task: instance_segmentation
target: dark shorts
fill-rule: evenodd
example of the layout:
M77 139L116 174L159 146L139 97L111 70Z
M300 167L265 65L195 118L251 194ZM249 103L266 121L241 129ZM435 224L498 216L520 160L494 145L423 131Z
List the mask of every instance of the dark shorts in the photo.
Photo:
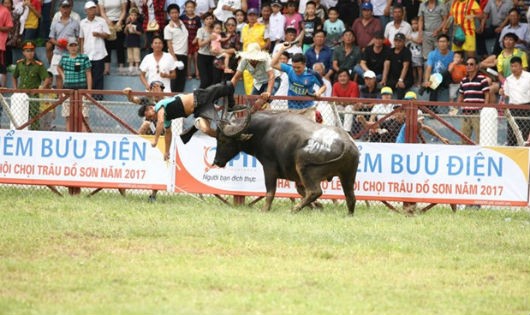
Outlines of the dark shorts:
M194 92L194 100L195 104L194 115L197 117L201 117L206 118L212 120L216 120L217 116L214 105L217 100L225 97L230 109L234 106L235 102L233 95L234 95L234 87L230 84L226 84L220 83L210 86L205 89L196 89Z
M184 108L182 101L178 95L173 98L168 100L169 101L165 107L165 111L166 119L168 120L172 120L177 118L186 117L185 111Z

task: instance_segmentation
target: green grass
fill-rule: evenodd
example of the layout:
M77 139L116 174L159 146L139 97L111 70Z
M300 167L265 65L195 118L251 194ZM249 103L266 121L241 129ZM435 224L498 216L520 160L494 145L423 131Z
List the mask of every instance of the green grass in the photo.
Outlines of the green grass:
M306 209L295 215L289 212L290 202L276 199L271 213L259 213L259 206L232 208L212 198L201 202L192 197L162 195L155 204L146 203L146 195L121 197L113 193L59 198L45 190L21 190L2 188L0 192L0 314L497 314L530 314L530 212L490 210L452 212L446 207L436 207L423 215L405 216L372 204L370 208L359 202L355 216L347 217L345 205L326 204L323 211Z

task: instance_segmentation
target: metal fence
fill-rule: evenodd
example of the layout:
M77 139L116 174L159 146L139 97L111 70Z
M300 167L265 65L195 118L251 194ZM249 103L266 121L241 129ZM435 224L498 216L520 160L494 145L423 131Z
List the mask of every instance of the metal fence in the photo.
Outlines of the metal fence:
M463 104L416 101L381 100L373 99L321 98L317 100L310 97L272 97L271 101L262 106L261 110L287 111L289 102L315 102L317 111L311 114L313 119L323 124L339 126L349 131L357 141L385 142L395 142L404 123L404 142L414 143L478 144L488 146L523 145L528 138L530 129L530 105L519 105L477 104L477 110L472 111L460 109ZM54 132L87 132L117 134L136 134L144 120L137 115L138 105L130 102L122 91L97 91L103 97L93 97L94 92L89 90L23 90L3 89L0 98L0 129L24 129ZM177 134L194 121L190 118L174 120L172 127L173 133ZM254 104L258 97L241 95L236 97L237 104ZM169 96L170 94L161 93L133 92L131 95L140 97ZM19 186L34 189L42 189L42 186ZM55 192L59 193L64 192L65 188L58 188Z

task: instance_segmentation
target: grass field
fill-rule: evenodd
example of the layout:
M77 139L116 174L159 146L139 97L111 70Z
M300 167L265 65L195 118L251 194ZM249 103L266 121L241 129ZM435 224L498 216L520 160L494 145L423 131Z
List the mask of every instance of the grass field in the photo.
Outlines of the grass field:
M369 208L359 202L355 217L347 217L345 205L326 204L323 211L305 209L295 216L289 212L290 202L275 200L271 213L262 213L256 208L226 206L212 198L202 202L187 196L160 196L156 204L146 203L146 195L121 197L113 193L102 193L90 198L84 196L59 198L44 190L28 190L0 189L0 314L485 314L530 314L530 211L466 210L453 213L446 207L436 207L423 215L407 216L395 213L374 204Z

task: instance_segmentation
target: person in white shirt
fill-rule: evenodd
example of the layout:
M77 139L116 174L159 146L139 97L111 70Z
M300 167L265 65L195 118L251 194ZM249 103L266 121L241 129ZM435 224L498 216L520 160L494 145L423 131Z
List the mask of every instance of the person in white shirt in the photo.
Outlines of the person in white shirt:
M147 55L143 58L139 68L140 68L140 80L148 91L151 83L155 81L159 81L163 83L164 87L164 92L171 92L170 83L171 85L171 79L176 79L176 63L173 57L169 53L163 52L163 48L164 44L161 38L154 36L151 46L153 53Z
M271 42L271 48L270 52L272 52L276 43L278 43L284 40L285 32L284 28L285 22L285 18L281 12L282 4L278 1L274 1L271 5L272 13L270 17L269 24L269 38Z
M384 33L385 39L389 40L393 49L394 45L394 36L398 33L402 33L408 38L412 32L412 28L410 24L403 19L404 13L404 9L401 5L396 5L393 9L393 21L386 24Z
M167 11L170 16L170 20L168 24L164 29L164 40L167 40L168 51L171 55L176 63L178 62L179 66L176 73L176 78L171 80L171 92L183 92L185 88L188 58L188 30L179 18L180 12L180 7L176 4L170 4L167 9Z
M214 9L213 14L216 18L218 20L224 23L229 17L233 17L236 10L242 9L242 5L241 0L219 0L216 9Z
M499 92L502 95L509 98L507 103L515 105L530 105L530 73L524 70L522 66L522 58L515 56L510 59L510 66L512 74L507 77L502 88ZM515 121L518 126L524 140L525 139L530 136L530 110L524 109L515 109L511 109L512 116L516 118ZM512 128L508 128L507 135L507 141L509 146L516 146L517 142L515 134Z
M110 33L109 27L103 18L96 16L97 10L96 4L92 1L86 2L84 7L88 16L80 22L80 30L79 37L80 53L85 54L89 57L92 65L91 69L93 82L92 87L93 90L104 90L104 60L107 55L107 51L105 47L105 39L109 37ZM94 97L99 100L103 99L101 94Z

